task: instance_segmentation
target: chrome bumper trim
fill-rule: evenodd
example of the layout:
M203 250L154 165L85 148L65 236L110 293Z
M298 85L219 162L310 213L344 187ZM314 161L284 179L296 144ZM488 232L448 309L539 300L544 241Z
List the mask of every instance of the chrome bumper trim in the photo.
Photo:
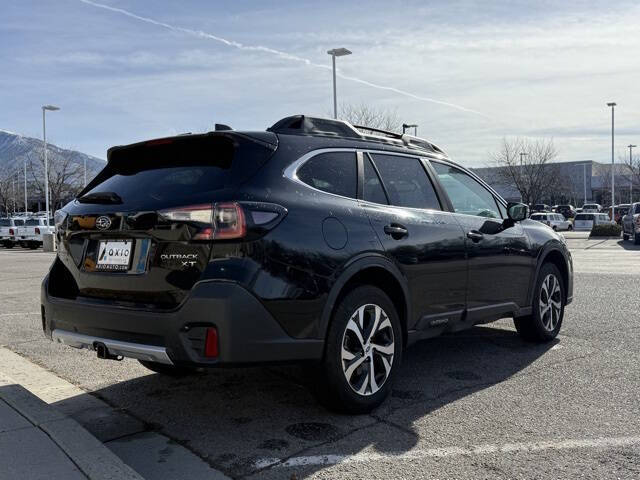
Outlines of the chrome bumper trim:
M104 344L111 354L124 357L155 362L169 365L173 365L173 363L167 354L166 348L157 346L132 343L80 334L58 329L52 331L52 341L76 348L85 348L91 350L95 350L94 345L96 342Z

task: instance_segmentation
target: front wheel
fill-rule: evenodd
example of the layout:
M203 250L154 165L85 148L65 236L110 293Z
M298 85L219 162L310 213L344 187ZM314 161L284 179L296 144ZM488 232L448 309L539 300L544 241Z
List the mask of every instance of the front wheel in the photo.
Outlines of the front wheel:
M318 393L321 401L334 410L352 413L366 413L379 406L390 393L393 379L400 364L403 347L403 338L399 317L393 304L387 295L377 287L363 286L355 289L345 296L335 310L327 337L326 350L321 372L322 380Z
M560 272L554 264L546 263L541 267L536 284L531 315L513 319L517 331L526 340L538 342L547 342L552 340L558 335L563 319L566 300L565 289Z

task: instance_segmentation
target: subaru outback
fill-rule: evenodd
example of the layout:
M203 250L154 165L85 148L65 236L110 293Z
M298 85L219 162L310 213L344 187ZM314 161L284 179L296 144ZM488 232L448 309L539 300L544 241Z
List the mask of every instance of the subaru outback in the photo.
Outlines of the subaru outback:
M527 340L542 342L553 340L561 328L565 307L573 298L573 261L562 236L528 217L528 206L508 203L469 170L451 161L439 147L420 138L351 125L347 122L296 115L281 120L265 131L235 131L222 125L213 132L164 138L109 149L107 165L72 202L56 213L58 252L41 290L43 331L52 340L72 347L93 349L101 359L134 358L153 371L170 374L186 373L196 368L293 361L310 362L320 372L319 391L331 407L350 412L367 412L384 401L399 370L404 349L419 340L508 317L513 318L518 332Z

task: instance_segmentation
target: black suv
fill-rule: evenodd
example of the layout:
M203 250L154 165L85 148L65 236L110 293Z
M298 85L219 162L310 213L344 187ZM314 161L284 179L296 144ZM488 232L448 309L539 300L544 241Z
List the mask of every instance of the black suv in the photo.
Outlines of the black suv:
M400 366L403 350L415 341L512 316L519 334L533 341L549 341L559 334L565 307L573 299L572 259L562 237L541 223L529 220L525 204L509 204L470 171L452 162L440 148L419 138L358 127L339 121L293 115L262 132L238 132L223 126L215 132L159 139L109 149L107 166L56 216L58 255L42 285L42 323L47 337L70 346L95 350L100 358L134 357L152 370L167 373L187 372L194 368L283 361L310 361L321 374L318 391L333 407L352 412L368 411L383 401Z

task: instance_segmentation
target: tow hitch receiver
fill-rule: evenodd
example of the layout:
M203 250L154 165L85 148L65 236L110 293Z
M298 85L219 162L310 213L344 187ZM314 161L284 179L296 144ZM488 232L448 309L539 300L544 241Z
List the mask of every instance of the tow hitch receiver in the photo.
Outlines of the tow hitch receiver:
M97 352L97 357L101 359L106 359L120 361L124 358L122 357L124 356L111 354L105 344L101 342L94 342L93 346L95 351Z

